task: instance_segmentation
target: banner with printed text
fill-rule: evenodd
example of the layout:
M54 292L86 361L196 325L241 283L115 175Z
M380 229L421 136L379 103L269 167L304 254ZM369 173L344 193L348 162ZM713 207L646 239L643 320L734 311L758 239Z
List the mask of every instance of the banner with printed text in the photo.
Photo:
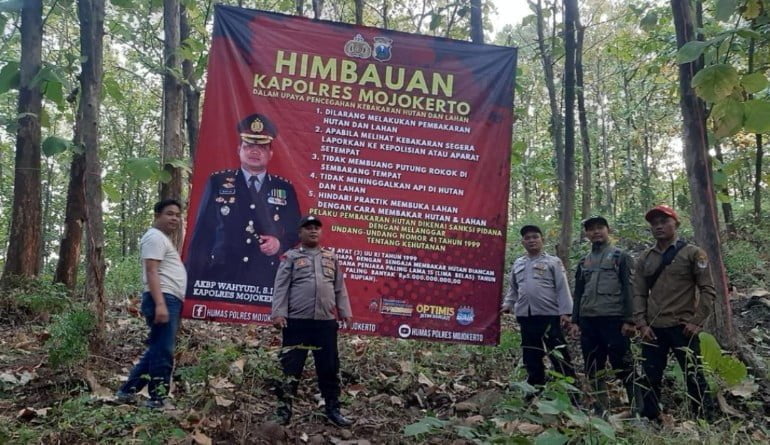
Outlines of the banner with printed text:
M184 256L189 275L183 317L228 322L269 322L275 272L283 253L298 243L298 219L311 212L323 222L322 245L335 251L342 265L354 315L350 333L474 344L498 344L500 332L499 315L504 270L516 49L422 36L219 5L216 9L200 135L196 153Z

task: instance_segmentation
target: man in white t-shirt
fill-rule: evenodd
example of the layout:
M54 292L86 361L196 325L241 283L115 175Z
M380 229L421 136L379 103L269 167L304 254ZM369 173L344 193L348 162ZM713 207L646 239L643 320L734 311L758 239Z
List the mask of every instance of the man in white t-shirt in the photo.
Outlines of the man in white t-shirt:
M150 330L146 351L116 395L117 400L124 402L133 402L137 392L147 385L150 398L146 406L153 408L163 407L164 398L168 394L172 369L176 335L179 324L187 277L186 271L179 254L169 236L176 231L181 221L181 204L175 199L168 199L158 202L154 207L154 224L143 236L140 243L144 290L141 309Z

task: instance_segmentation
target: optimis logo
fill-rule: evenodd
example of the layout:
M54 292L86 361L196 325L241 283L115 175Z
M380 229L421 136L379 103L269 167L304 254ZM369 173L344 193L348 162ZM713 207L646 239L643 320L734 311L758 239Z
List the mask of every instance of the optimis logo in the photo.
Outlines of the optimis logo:
M389 61L392 57L392 48L393 40L387 37L379 36L373 38L373 48L359 33L352 39L345 43L344 50L345 54L349 57L356 58L367 59L373 55L373 59L383 62Z

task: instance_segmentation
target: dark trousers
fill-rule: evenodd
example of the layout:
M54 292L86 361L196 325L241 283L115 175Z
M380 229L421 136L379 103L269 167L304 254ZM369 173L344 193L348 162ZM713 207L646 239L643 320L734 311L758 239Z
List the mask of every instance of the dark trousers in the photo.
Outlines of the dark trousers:
M543 359L547 352L555 371L567 376L576 377L572 363L560 325L560 316L528 316L516 318L521 328L521 341L523 352L523 361L528 374L527 382L532 385L541 385L545 383L545 368Z
M327 403L337 401L340 393L339 370L339 361L337 343L337 335L338 325L336 320L288 319L286 328L283 329L283 339L280 360L284 375L288 378L290 386L292 392L296 391L297 384L301 376L309 350L312 350L318 379L318 385L322 395Z
M641 397L641 392L636 386L637 377L634 368L633 360L630 349L630 339L622 335L621 330L623 323L622 317L582 317L579 323L581 334L580 342L584 360L585 374L594 390L598 390L600 385L596 377L598 373L604 371L608 360L616 376L621 380L633 407L637 393Z
M163 294L169 314L169 322L162 324L154 324L155 310L155 303L150 293L145 291L142 298L141 311L144 316L150 331L146 342L147 348L140 360L131 371L127 380L120 389L122 392L132 394L138 392L147 384L151 400L162 400L167 394L170 388L171 373L173 368L173 356L177 331L179 327L182 305L182 301L170 294Z
M652 328L658 340L643 344L642 353L644 360L643 367L648 387L644 394L644 416L653 419L658 417L660 413L659 403L663 376L667 363L669 352L673 352L685 376L687 391L693 411L699 416L708 415L707 411L713 409L713 401L708 391L708 387L701 367L699 340L697 335L692 337L686 335L683 331L683 325L665 328Z

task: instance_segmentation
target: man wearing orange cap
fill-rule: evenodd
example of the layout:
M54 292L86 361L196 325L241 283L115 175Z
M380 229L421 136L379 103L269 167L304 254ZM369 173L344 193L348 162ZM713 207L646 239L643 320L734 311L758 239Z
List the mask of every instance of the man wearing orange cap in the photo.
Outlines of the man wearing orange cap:
M648 211L644 218L650 223L652 235L656 240L656 244L641 254L638 260L634 280L634 317L644 343L642 349L644 371L647 379L648 387L645 393L643 415L651 419L657 419L660 414L660 390L669 352L673 352L685 376L689 398L695 415L709 419L714 413L713 402L701 366L698 334L711 313L715 294L707 255L702 249L678 238L677 233L680 221L676 212L668 206L660 205Z
M273 142L277 135L277 129L266 116L258 113L247 116L238 124L239 142L237 150L241 168L218 171L211 175L203 194L187 256L189 279L188 295L195 295L193 284L199 280L233 282L257 286L258 293L271 295L275 274L280 262L279 256L299 242L296 228L300 219L300 213L296 193L291 183L283 178L267 173L268 165L273 156Z

